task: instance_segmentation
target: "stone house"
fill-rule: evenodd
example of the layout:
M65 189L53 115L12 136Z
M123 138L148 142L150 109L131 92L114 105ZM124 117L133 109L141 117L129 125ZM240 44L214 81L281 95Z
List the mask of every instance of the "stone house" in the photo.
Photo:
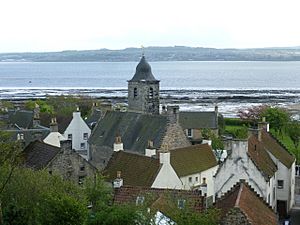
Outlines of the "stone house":
M84 120L82 118L79 109L77 109L77 111L73 113L73 118L68 126L64 132L64 136L67 140L71 140L72 142L72 148L88 160L89 160L90 156L89 155L89 147L88 140L91 134L91 130Z
M277 216L270 206L260 197L257 194L254 189L249 186L246 182L241 181L236 184L221 198L217 200L215 206L221 210L221 225L256 225L277 225L278 221Z
M215 194L219 197L228 191L236 183L241 179L246 180L253 189L276 211L282 216L285 216L290 209L294 202L295 170L294 171L295 158L279 143L276 140L265 128L259 126L259 129L253 130L250 132L252 133L248 140L231 140L231 148L232 152L220 166L215 176Z
M183 189L188 190L199 190L204 195L213 199L214 193L214 187L213 176L217 170L218 166L215 156L210 146L206 144L202 144L200 145L194 145L182 148L174 149L169 151L165 150L156 151L153 146L149 146L146 150L147 156L125 151L121 148L115 145L115 151L112 156L103 172L107 179L111 182L116 179L118 171L122 174L123 184L133 186L141 186L155 188Z
M35 170L45 170L52 174L56 174L60 175L64 179L73 181L76 183L81 184L86 177L94 178L97 173L97 169L77 153L71 149L71 145L70 141L65 141L61 143L61 148L38 141L34 141L27 146L23 151L22 154L24 162L24 166L31 168Z
M184 130L184 131L191 142L193 144L197 144L202 143L203 138L202 134L202 130L204 129L208 129L212 131L215 135L218 135L218 117L220 116L218 112L218 108L216 105L215 110L216 111L198 112L180 112L179 115L179 123Z

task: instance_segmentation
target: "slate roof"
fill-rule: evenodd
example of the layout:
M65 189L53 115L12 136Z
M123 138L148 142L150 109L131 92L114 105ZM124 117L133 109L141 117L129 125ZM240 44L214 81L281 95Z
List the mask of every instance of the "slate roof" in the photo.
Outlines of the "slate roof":
M149 81L154 82L159 82L159 81L155 79L154 75L152 74L151 67L147 61L146 60L144 56L142 56L142 57L136 68L136 71L133 77L129 82Z
M248 139L248 154L249 156L257 167L262 173L264 177L268 180L274 175L277 170L277 167L266 150L265 145L263 142L258 141L257 137L253 135Z
M108 111L102 119L98 123L94 129L89 140L89 143L98 146L107 146L112 148L117 133L122 137L122 141L124 145L124 149L127 149L131 151L139 152L143 154L148 144L148 140L152 140L155 148L159 149L167 124L167 120L166 116L141 114L141 113L128 112Z
M33 169L38 170L45 168L50 162L61 150L60 148L50 145L44 143L40 141L34 141L27 146L22 153L24 161L25 166Z
M23 134L25 147L26 146L32 142L38 140L42 140L47 137L47 136L50 132L50 130L49 128L45 128L40 126L40 128L31 129L21 130L16 130L18 129L12 130L5 130L5 132L8 132L12 134L12 139L14 140L18 140L18 135L19 135Z
M277 217L275 213L267 204L262 198L258 196L250 186L246 182L241 181L236 185L220 199L216 201L216 207L221 209L221 213L223 217L222 220L230 210L232 214L233 213L232 209L238 209L242 211L246 217L249 223L253 225L277 225Z
M172 215L173 209L178 207L178 200L185 200L185 206L189 207L193 210L197 212L201 212L204 208L204 197L200 196L199 192L193 191L184 190L168 189L161 189L144 187L128 186L123 185L121 188L115 189L114 198L114 204L136 204L136 200L138 196L140 197L144 197L144 203L148 204L152 209L158 210L169 216Z
M217 166L217 161L212 149L208 144L201 144L197 145L193 145L188 147L171 150L170 158L171 164L175 171L179 177L185 176L201 172L206 170L215 166Z
M288 168L292 168L291 167L295 160L295 157L289 153L287 149L274 137L269 133L264 130L262 130L262 142L264 145L265 149L272 153L278 160Z
M160 169L160 164L158 159L136 154L123 151L117 151L119 152L114 152L107 165L102 175L107 176L107 181L112 181L117 178L117 171L121 171L121 176L123 179L124 185L141 186L150 187L153 183Z
M213 112L180 112L179 115L179 122L183 129L187 129L206 128L214 129L218 128L217 120L216 118L216 114L213 110Z
M33 115L34 115L33 111L21 110L9 110L8 113L8 118L9 122L11 125L15 125L16 123L17 127L19 127L25 129L31 128L33 125Z

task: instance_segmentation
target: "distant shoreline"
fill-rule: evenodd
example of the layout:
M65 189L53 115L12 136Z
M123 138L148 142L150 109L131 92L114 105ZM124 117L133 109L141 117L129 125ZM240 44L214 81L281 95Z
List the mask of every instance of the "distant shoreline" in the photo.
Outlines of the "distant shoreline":
M268 48L230 49L203 48L197 47L174 46L176 47L148 47L143 50L140 48L129 48L118 50L101 49L97 50L82 50L78 51L74 50L57 52L36 52L14 53L0 53L0 62L19 62L23 61L30 62L137 62L143 53L144 52L149 62L166 61L246 61L300 61L300 47Z

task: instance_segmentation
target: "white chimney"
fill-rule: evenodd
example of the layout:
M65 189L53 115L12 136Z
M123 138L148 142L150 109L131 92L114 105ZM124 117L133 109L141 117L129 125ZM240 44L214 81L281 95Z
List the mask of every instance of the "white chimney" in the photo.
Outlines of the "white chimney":
M149 140L148 143L148 145L146 149L145 150L145 154L147 157L151 157L156 155L156 150L153 145L153 141Z
M117 177L113 182L113 188L119 188L123 186L123 179L121 177L121 171L117 171Z
M204 178L203 177L202 182L200 185L201 196L207 196L207 187L206 178Z
M160 151L159 154L159 158L160 164L170 164L170 152L168 151Z
M113 147L114 151L119 152L117 151L121 151L125 150L123 148L123 144L121 138L121 136L117 135L115 139L115 141Z

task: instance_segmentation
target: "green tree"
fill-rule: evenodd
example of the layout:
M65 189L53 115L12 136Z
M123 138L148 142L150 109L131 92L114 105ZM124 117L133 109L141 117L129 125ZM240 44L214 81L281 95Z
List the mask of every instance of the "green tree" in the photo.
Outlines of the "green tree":
M296 155L297 161L298 163L300 159L299 156L299 149L298 149L300 142L300 122L298 121L292 121L292 122L288 124L286 128L286 132L291 139L294 145L296 151Z
M277 107L268 107L262 113L262 117L265 117L268 122L270 123L270 127L273 128L276 133L281 134L282 134L283 131L285 127L290 121L290 116L287 110L283 108Z

